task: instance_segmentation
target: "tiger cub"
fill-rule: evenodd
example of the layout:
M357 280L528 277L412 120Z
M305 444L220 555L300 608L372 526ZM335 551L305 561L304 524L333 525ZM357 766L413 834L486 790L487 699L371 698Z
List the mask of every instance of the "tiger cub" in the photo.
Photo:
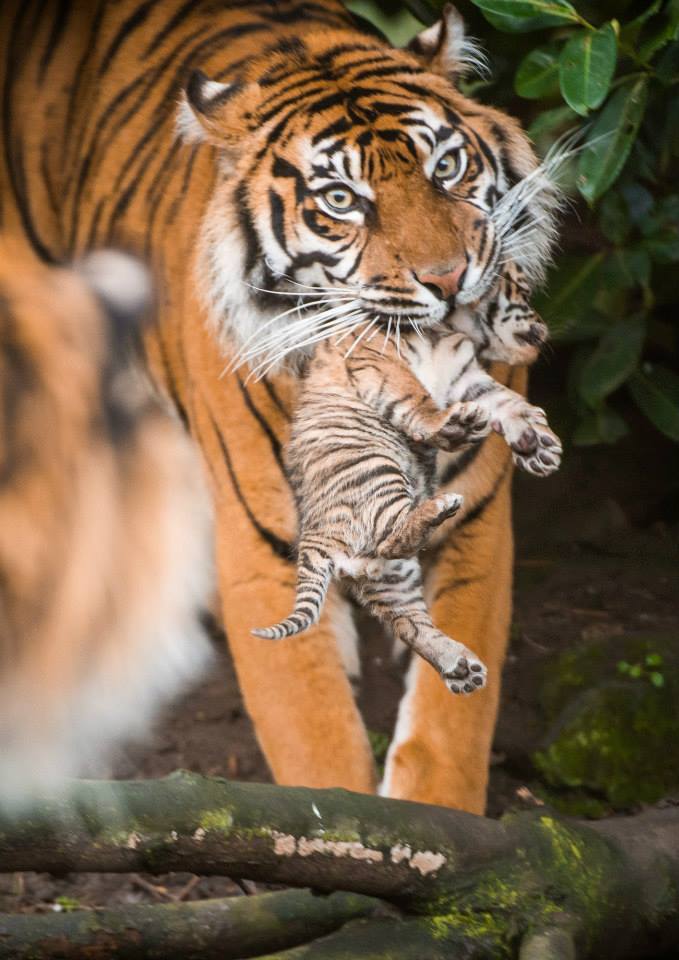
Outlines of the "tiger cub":
M452 451L480 441L491 429L505 437L518 467L542 477L558 468L562 444L548 426L544 412L492 378L481 365L479 358L525 361L537 355L536 344L545 338L545 329L520 293L515 277L505 275L474 313L477 342L455 328L458 321L469 331L471 311L456 311L448 324L392 338L378 335L365 339L360 329L340 343L325 340L317 346L303 385L287 449L287 466L299 513L298 582L294 613L273 627L252 630L255 636L277 639L299 633L317 622L332 576L348 576L347 588L358 602L435 668L453 693L470 693L486 685L486 669L473 652L436 629L425 602L418 554L435 529L458 512L463 498L455 493L435 493L436 450Z

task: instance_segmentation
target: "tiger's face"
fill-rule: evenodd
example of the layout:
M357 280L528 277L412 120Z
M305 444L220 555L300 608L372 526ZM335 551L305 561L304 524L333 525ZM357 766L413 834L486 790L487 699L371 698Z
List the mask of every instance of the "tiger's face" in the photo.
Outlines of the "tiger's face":
M190 139L207 139L219 148L224 176L215 191L205 223L202 248L203 286L217 321L248 360L261 355L268 367L318 340L363 323L367 332L379 325L387 329L440 323L460 305L478 303L496 280L506 258L513 257L528 277L539 278L550 247L552 194L548 181L535 176L537 165L529 144L514 119L462 97L451 78L460 72L465 43L458 15L449 11L446 21L420 35L414 53L401 52L359 34L340 35L330 48L323 37L290 43L233 85L218 84L199 73L193 75L180 113L180 127ZM520 246L510 243L514 234L520 235ZM512 193L521 201L512 210Z

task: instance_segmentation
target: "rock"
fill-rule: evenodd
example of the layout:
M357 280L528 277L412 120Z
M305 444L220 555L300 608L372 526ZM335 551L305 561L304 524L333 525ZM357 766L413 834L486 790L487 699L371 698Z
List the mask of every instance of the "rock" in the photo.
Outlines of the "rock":
M549 786L548 801L565 812L596 815L598 805L603 815L607 806L623 810L643 802L651 803L679 789L679 647L676 636L645 636L609 638L563 654L548 669L542 690L541 703L549 728L540 747L533 755L533 761Z

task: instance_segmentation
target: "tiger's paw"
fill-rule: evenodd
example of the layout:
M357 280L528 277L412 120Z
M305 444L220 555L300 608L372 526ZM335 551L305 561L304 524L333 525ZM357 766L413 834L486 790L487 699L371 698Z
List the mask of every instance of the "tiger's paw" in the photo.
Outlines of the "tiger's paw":
M544 477L556 471L560 466L562 454L562 445L558 436L549 428L544 411L536 407L529 407L527 411L502 420L502 422L493 422L492 426L494 430L504 436L512 452L514 463L521 469L535 476Z
M452 693L466 695L482 689L486 685L487 677L487 671L485 665L468 649L458 644L453 645L462 651L452 655L448 664L442 665L441 674L446 685Z
M430 442L441 449L451 451L468 444L477 444L489 433L490 429L488 414L480 405L470 401L457 403L449 410L447 419L442 427L432 437Z

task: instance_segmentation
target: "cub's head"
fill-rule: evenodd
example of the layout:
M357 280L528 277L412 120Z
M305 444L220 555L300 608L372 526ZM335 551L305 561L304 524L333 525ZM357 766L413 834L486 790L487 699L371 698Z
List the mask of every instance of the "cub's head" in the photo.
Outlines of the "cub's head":
M199 72L192 75L179 110L179 128L186 139L209 141L218 152L221 173L204 224L201 255L202 286L214 318L244 359L258 362L260 373L321 338L341 333L351 326L396 328L412 322L424 326L439 323L458 306L477 303L492 286L510 256L531 285L541 278L551 246L556 193L516 122L503 113L465 98L455 84L475 55L456 10L448 6L443 21L421 33L407 53L353 29L327 32L311 28L299 39L283 41L249 63L232 83L220 83Z
M547 327L530 304L531 286L522 268L515 261L507 261L500 269L499 277L479 301L473 304L457 307L446 322L459 332L465 333L476 344L478 354L483 360L498 361L514 365L528 365L534 362L548 337Z

